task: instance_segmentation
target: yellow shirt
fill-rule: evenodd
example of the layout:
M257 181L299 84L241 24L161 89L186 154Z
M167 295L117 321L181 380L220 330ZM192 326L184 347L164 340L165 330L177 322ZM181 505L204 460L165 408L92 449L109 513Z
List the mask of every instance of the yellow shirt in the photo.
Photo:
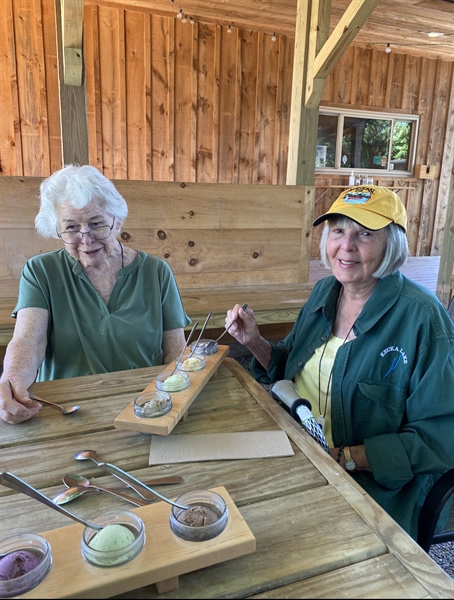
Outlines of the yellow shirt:
M312 413L316 418L322 415L326 419L324 427L324 434L330 447L333 447L331 424L331 375L334 361L337 350L343 345L344 340L333 335L331 335L327 343L317 348L312 356L299 373L296 374L294 380L300 397L309 400L312 406Z

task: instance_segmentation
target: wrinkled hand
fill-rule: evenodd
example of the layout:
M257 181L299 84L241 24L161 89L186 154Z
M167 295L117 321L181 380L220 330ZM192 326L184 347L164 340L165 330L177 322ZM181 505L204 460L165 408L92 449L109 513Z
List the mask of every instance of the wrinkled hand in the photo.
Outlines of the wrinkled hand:
M8 380L0 382L0 418L6 422L11 424L15 424L23 422L32 418L40 411L42 405L38 402L29 398L28 394L25 388L22 392L18 385L13 388Z
M236 304L233 308L228 310L224 325L227 327L232 323L232 324L229 330L230 335L236 339L241 344L245 346L252 346L256 340L260 338L260 334L257 323L253 315L253 310L248 307L245 311L240 304Z

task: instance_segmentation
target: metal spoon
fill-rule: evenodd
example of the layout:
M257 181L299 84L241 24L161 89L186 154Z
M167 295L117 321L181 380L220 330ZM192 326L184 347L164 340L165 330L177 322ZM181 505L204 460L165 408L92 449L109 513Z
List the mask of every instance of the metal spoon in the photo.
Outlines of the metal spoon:
M61 504L65 503L84 493L91 490L109 493L139 506L143 506L148 505L151 501L144 500L141 498L135 498L109 488L105 488L91 483L87 478L75 474L73 475L65 475L63 478L63 482L67 485L68 489L62 492L52 499L54 503Z
M175 371L177 368L178 363L180 362L185 350L187 348L191 338L193 334L199 323L200 322L196 321L188 337L180 354L176 360L175 361L175 365L172 371L167 377L167 379L172 376Z
M100 462L96 461L97 452L94 450L84 450L86 451L81 451L74 455L75 460L91 460L99 467L111 473L126 483L132 488L141 496L146 500L153 501L154 497L150 498L150 494L157 496L166 502L179 508L185 509L189 508L178 504L165 497L146 485L142 482L130 474L116 466L110 463Z
M51 402L52 401L45 400L38 396L30 392L29 391L29 395L31 399L39 401L40 403L49 405L60 409L63 414L71 414L79 410L80 406L65 407L65 406ZM12 393L14 396L14 390L11 382L8 378L8 383L10 387Z
M84 486L81 480L89 481L85 478L76 474L71 474L62 478L67 488L67 489L53 497L52 502L59 504L63 504L73 500L85 493L96 492L100 488L97 486ZM184 482L182 476L174 476L173 475L160 477L144 483L147 485L176 484ZM109 492L121 492L121 489L116 489L110 488ZM128 484L125 488L132 489Z
M75 515L69 511L54 503L48 498L36 489L18 477L11 473L7 472L2 472L0 475L0 483L10 488L23 493L53 509L86 526L98 530L104 529L102 528L104 527L87 521Z
M194 347L190 354L188 358L188 360L192 357L197 348L199 342L202 337L202 336L213 313L211 310L208 314L204 324L196 341L194 345Z
M236 320L233 320L229 325L219 337L215 340L211 340L206 346L206 348L210 348L214 346L217 341L218 343L220 339L225 335ZM245 304L243 304L241 308L245 311L248 305L246 302Z
M64 415L71 414L77 411L81 408L79 405L67 407L64 406L56 403L50 402L52 401L42 399L42 398L37 396L34 394L29 392L29 396L33 399L38 401L41 403L46 404L52 406L61 410L61 411Z

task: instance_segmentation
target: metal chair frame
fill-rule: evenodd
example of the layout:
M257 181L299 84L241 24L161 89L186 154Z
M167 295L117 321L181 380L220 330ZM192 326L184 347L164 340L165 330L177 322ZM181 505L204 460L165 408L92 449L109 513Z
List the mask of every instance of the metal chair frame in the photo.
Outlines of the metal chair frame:
M421 511L419 519L419 523L418 544L428 553L432 544L444 543L450 541L454 541L454 528L435 533L436 526L442 509L454 494L454 467L446 472L439 478L430 491L426 498ZM454 509L454 503L451 508L451 513Z

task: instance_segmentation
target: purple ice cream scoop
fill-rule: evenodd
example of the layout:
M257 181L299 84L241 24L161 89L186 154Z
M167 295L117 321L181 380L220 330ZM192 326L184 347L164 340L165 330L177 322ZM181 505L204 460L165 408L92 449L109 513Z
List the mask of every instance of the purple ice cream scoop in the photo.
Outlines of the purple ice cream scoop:
M0 580L5 581L17 578L28 573L37 567L41 560L34 554L25 550L10 552L0 560Z

